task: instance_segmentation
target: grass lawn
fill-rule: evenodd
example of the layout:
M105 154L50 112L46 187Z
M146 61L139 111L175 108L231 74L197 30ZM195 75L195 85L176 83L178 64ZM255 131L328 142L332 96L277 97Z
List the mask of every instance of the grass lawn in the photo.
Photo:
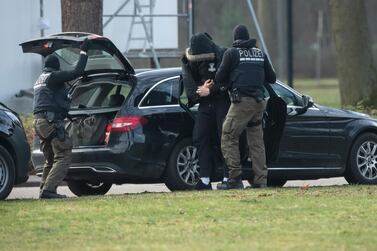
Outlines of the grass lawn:
M376 250L377 232L377 205L376 201L377 191L375 186L344 186L340 187L308 188L291 188L230 191L163 193L75 198L57 201L20 200L0 202L0 250L184 250L331 250Z
M314 100L314 102L321 105L333 107L337 107L337 108L341 107L340 100L339 86L337 79L321 79L320 83L317 83L316 79L295 79L294 84L294 88L301 93L307 95L311 96Z

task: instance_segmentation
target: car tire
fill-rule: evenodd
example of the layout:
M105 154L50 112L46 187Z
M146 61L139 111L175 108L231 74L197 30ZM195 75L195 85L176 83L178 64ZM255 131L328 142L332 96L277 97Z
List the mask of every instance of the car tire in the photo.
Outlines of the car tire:
M345 177L348 182L352 184L377 184L377 135L372 133L364 133L356 139L353 145L352 145L348 163L347 168L345 172Z
M4 200L8 196L12 189L14 185L15 177L15 166L14 161L12 157L8 151L2 146L0 146L0 200Z
M99 195L103 195L107 193L110 189L112 187L112 183L99 183L95 184L85 181L67 180L67 184L71 192L77 196L82 196Z
M197 149L193 144L191 139L187 138L177 143L172 152L170 156L168 161L167 166L165 173L165 183L168 188L172 191L193 190L195 186L199 179L199 167Z

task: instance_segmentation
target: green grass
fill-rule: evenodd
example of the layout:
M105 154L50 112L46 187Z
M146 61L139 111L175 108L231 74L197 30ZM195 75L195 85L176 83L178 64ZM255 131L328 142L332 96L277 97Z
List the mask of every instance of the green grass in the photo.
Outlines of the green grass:
M376 201L377 191L374 186L344 186L340 187L312 188L307 189L293 188L231 191L165 193L75 198L58 201L47 201L29 200L0 202L0 250L301 250L375 250L377 238L377 205Z
M314 100L314 102L324 106L337 107L337 108L341 107L340 98L339 87L337 79L321 79L319 84L316 79L295 79L294 84L294 88L301 93L307 95L311 96Z

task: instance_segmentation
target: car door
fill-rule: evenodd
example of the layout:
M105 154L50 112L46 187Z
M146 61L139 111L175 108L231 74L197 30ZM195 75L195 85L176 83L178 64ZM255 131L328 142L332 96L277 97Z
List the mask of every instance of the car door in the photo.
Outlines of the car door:
M329 155L329 148L330 144L329 135L330 132L329 125L326 114L313 104L312 106L304 110L303 109L303 101L301 95L288 87L279 83L272 86L275 91L287 104L287 119L280 146L280 149L278 161L271 166L271 168L305 168L303 169L312 168L316 169L325 167L328 165Z
M150 88L138 104L138 108L140 112L148 121L147 125L144 127L147 144L145 144L148 148L148 155L153 159L162 159L160 155L161 151L165 154L169 154L172 146L176 143L178 137L182 137L185 132L185 128L187 128L187 136L190 137L191 129L190 125L185 122L185 115L188 116L179 104L180 76L175 76L166 78L159 81Z

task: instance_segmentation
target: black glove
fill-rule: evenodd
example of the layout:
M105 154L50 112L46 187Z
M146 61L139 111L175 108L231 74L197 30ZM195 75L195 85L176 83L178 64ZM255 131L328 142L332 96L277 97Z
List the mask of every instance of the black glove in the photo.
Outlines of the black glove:
M81 50L87 52L91 44L91 42L87 37L82 43L80 47Z

